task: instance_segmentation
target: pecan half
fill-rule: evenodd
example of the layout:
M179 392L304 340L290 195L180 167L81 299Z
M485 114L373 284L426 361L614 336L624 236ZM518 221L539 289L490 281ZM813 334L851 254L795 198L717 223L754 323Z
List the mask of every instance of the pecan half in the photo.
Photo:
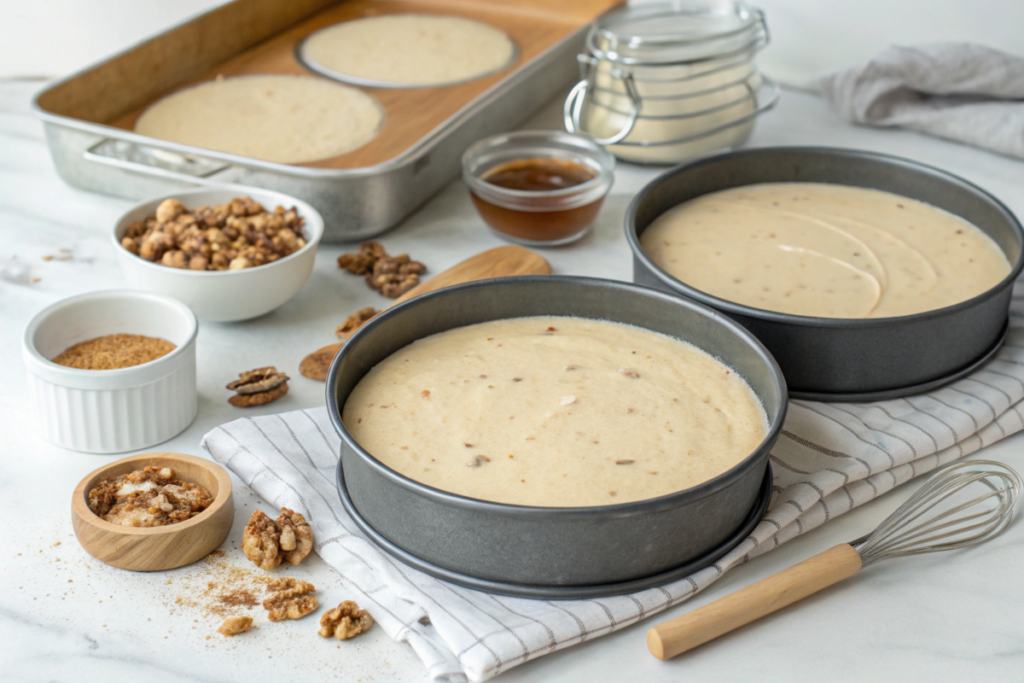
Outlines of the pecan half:
M227 384L226 388L243 395L257 393L271 390L287 382L289 378L286 374L278 372L273 365L244 372L239 374L239 379Z
M228 399L229 403L236 407L244 408L263 405L274 401L288 393L289 387L287 382L270 390L252 394L237 394Z

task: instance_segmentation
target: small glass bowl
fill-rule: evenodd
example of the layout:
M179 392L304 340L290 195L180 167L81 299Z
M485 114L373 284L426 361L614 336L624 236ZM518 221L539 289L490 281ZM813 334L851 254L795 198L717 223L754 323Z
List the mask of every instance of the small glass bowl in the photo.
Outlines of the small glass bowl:
M612 184L615 161L613 155L587 137L553 130L505 133L480 140L465 152L462 159L463 176L477 210L486 224L503 239L528 246L555 246L576 241L586 234L597 215ZM583 183L568 187L543 191L512 189L487 182L484 177L498 166L514 161L540 158L567 160L591 168L597 175Z

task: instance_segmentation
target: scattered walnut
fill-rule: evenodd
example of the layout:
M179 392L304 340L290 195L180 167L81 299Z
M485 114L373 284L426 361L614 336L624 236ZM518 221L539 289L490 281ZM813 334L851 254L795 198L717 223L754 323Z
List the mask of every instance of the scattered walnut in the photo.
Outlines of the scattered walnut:
M309 554L313 547L313 536L311 528L301 513L295 512L287 508L281 508L280 513L275 522L280 533L279 540L279 546L283 553L284 559L293 565L297 565Z
M256 267L284 257L302 248L307 243L301 229L304 221L294 208L287 210L280 206L269 212L249 197L239 197L224 205L202 207L190 213L177 198L164 200L152 216L129 226L121 240L123 248L147 260L171 267L199 270L223 270Z
M372 307L365 307L355 312L336 328L336 335L340 338L347 339L351 336L368 321L377 315L379 311Z
M256 510L252 514L244 530L243 536L242 549L247 558L261 568L268 571L277 567L281 562L283 558L279 551L279 543L280 533L274 521L260 510Z
M397 298L414 287L419 283L419 276L426 272L426 266L419 262L411 260L407 253L391 257L378 242L364 242L357 252L344 254L338 258L338 266L354 274L364 275L368 285L390 298Z
M232 616L225 619L222 625L218 628L218 632L225 636L235 636L248 630L251 626L253 622L253 618L246 616Z
M247 558L268 572L280 565L282 560L286 560L293 565L297 565L309 554L313 547L313 532L302 514L282 507L277 520L273 520L260 510L254 511L244 529L242 548Z
M368 241L361 244L357 252L343 254L337 258L339 268L345 269L354 274L363 275L370 271L377 259L387 255L382 245L374 241Z
M372 617L364 610L359 608L358 604L353 601L347 600L342 602L334 609L330 610L323 614L320 620L321 627L318 633L325 638L335 637L340 640L350 639L368 630L374 623Z
M275 367L270 366L247 371L239 374L239 379L228 384L225 388L236 391L236 395L229 398L229 403L237 407L247 407L269 403L286 394L288 390L288 383L289 378L286 374L278 372Z
M315 610L318 606L315 587L308 582L289 577L282 577L271 582L267 587L267 591L273 594L263 601L263 607L269 612L268 617L270 621L281 621L287 619L298 619Z

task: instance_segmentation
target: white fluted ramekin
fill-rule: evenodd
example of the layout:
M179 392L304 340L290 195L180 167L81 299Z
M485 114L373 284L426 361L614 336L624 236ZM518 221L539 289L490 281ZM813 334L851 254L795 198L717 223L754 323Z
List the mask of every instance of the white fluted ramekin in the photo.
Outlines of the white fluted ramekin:
M115 453L145 448L169 439L181 432L193 421L197 411L195 343L198 329L196 317L188 307L173 298L149 292L101 291L66 298L39 312L26 327L23 339L23 358L28 372L29 390L41 437L65 448L92 453ZM49 360L78 342L116 333L137 334L165 339L177 345L172 352L151 362L125 368L106 370L85 370L58 365Z

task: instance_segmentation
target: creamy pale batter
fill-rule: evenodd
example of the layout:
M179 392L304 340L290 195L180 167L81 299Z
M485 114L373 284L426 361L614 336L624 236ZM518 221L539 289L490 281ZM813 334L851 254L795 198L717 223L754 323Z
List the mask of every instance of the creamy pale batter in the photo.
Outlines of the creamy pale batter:
M339 74L402 86L428 86L448 84L472 79L497 70L509 64L515 52L514 42L503 31L482 22L454 16L405 13L382 15L347 21L328 27L311 35L302 46L302 57Z
M156 138L278 163L299 163L334 157L362 146L376 136L384 117L382 108L373 97L357 89L319 77L284 75L254 75L212 80L174 93L156 102L141 115L135 126L135 132Z
M682 341L645 330L608 321L563 317L530 317L489 322L454 329L419 340L381 361L356 386L343 408L343 423L357 442L385 465L410 478L436 488L479 499L530 506L573 507L615 504L652 498L687 489L724 473L752 453L767 433L764 408L744 380L710 355Z
M706 195L674 207L655 220L641 235L641 244L657 265L686 284L717 297L757 308L808 316L842 318L876 318L907 315L949 306L985 292L1007 276L1011 265L992 239L961 218L921 202L882 191L818 183L770 183L735 188Z

